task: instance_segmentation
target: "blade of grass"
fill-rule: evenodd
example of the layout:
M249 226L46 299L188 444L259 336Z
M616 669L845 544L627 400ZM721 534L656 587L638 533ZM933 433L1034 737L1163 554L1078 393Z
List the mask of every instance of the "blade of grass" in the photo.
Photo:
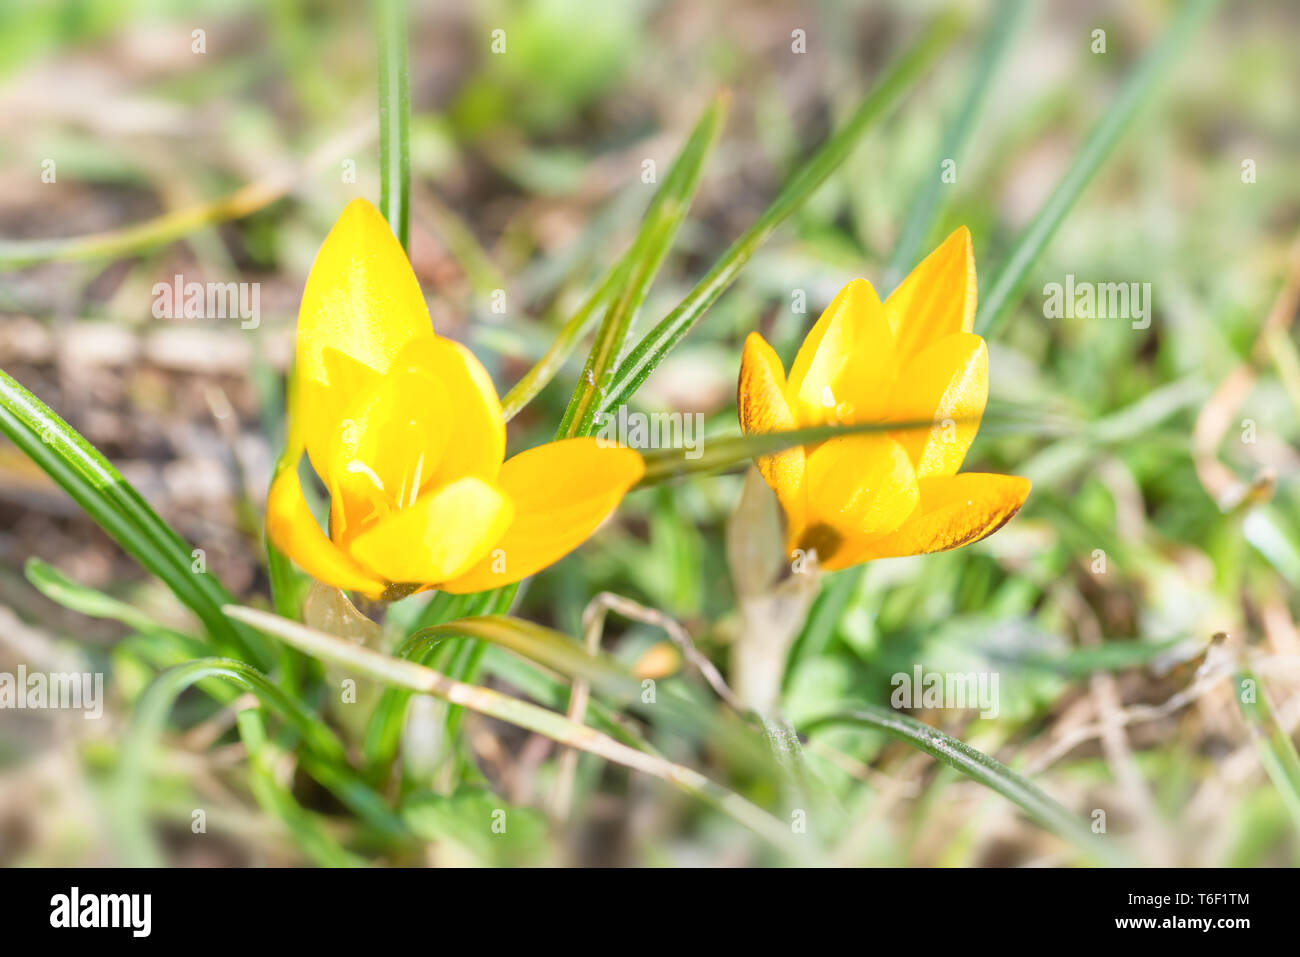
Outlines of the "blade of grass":
M349 852L331 836L320 821L302 807L286 786L280 783L273 774L271 753L268 747L264 723L257 711L245 710L237 714L236 723L247 753L250 772L249 783L252 792L259 805L282 821L305 856L318 866L334 868L365 866L365 860Z
M227 606L226 613L315 657L346 665L371 677L420 694L428 694L522 728L668 782L713 805L777 847L796 854L800 850L788 827L760 808L694 770L628 746L585 725L569 721L565 716L487 688L452 680L440 672L348 643L271 614L246 607Z
M726 112L725 94L720 94L705 112L673 162L672 171L647 208L637 235L628 250L607 272L596 289L566 323L541 359L507 393L503 400L503 415L508 422L548 384L581 340L600 308L613 300L619 289L626 290L637 262L644 259L653 237L674 221L666 245L671 245L671 239L690 205L706 155L711 149Z
M378 55L379 142L381 185L380 209L405 250L409 247L410 182L409 139L410 106L409 99L409 47L407 35L407 6L404 0L379 0L377 7Z
M989 24L967 83L965 97L947 127L939 153L913 199L882 286L885 291L896 286L915 262L935 219L942 191L946 186L939 173L944 160L959 161L964 153L982 106L999 68L1011 47L1011 41L1027 18L1030 7L1028 0L1000 0L989 16Z
M192 548L171 529L99 451L14 379L0 369L0 430L73 498L81 508L123 548L160 579L198 616L221 651L249 662L266 664L264 643L254 634L225 619L220 609L231 597L209 572L193 570Z
M1101 165L1109 157L1140 108L1149 98L1191 37L1215 6L1218 0L1189 0L1180 6L1173 22L1153 49L1145 55L1105 114L1090 132L1076 154L1074 160L1034 218L1022 233L979 306L974 328L977 333L989 338L997 331L1029 270Z
M273 542L263 526L262 531L272 603L278 614L295 619L301 618L301 601L305 593L302 580L294 569L290 560ZM301 452L299 441L291 437L289 417L295 404L296 376L291 368L283 389L284 428L279 450L268 486L267 495L282 470L297 467Z
M1244 668L1234 676L1238 704L1251 735L1255 740L1264 768L1280 795L1298 830L1300 830L1300 757L1290 737L1279 724L1268 699L1267 691L1257 675ZM1253 694L1247 694L1247 683L1251 683Z
M862 422L845 425L830 425L764 433L738 434L707 438L693 449L671 448L648 450L641 453L645 463L645 473L637 487L648 487L690 475L700 475L745 465L753 459L796 446L820 442L840 436L863 433L907 431L913 429L944 428L949 421L960 424L970 421L969 417L949 418L942 420L887 422Z
M617 289L622 288L631 270L633 254L636 242L605 275L598 286L567 321L541 358L529 370L504 396L502 402L504 419L508 422L531 401L554 377L578 345L600 308L610 300ZM647 211L646 223L652 214Z
M341 156L352 155L374 135L373 120L350 130L320 147L298 168L281 171L245 186L223 197L165 214L138 224L90 235L53 239L0 241L0 267L16 268L48 261L85 261L133 255L191 234L213 224L243 218L280 200L304 183L311 182L315 173L334 163Z
M132 605L77 582L65 575L58 569L35 557L29 557L24 565L24 573L29 582L46 597L64 607L90 617L115 620L137 631L153 633L164 632L180 634L162 625L144 612Z
M408 636L393 653L400 659L428 665L443 648L444 673L468 681L487 645L504 648L526 660L537 663L572 680L583 680L619 705L636 709L658 724L680 734L707 733L712 743L725 749L734 761L744 760L756 775L774 770L769 753L751 727L738 720L721 717L710 709L668 687L660 688L652 707L643 707L641 682L608 656L590 653L585 646L564 633L499 613L509 604L498 602L485 607L486 614L426 627ZM388 689L402 696L390 702L383 699L368 730L367 747L374 746L373 754L388 762L395 753L401 720L409 693ZM447 720L448 736L456 732L461 706L453 706ZM380 717L386 706L399 709Z
M123 746L114 792L121 814L124 846L130 853L139 849L147 860L157 857L143 815L148 756L161 734L174 702L185 689L216 677L255 695L266 707L283 718L297 732L313 756L303 767L335 793L343 802L382 833L391 835L405 833L405 827L380 799L365 787L347 765L345 748L332 729L296 699L285 694L254 667L233 659L203 658L177 666L160 675L141 698ZM325 855L328 863L354 863L354 859L330 838L299 816L300 806L267 770L254 767L256 797L278 816L291 818L287 823L301 835L304 827L309 829L307 848ZM266 737L260 714L239 723L240 734L252 757Z
M524 657L542 664L571 678L582 678L614 694L631 697L640 692L640 682L603 655L590 653L582 644L563 634L520 619L494 615L464 619L424 629L411 635L405 642L408 646L466 635L506 648Z
M1127 858L1108 842L1097 837L1078 818L1033 784L993 758L959 740L917 720L884 707L865 704L855 706L853 710L821 717L805 723L801 730L805 733L831 725L844 725L881 731L946 763L968 777L992 789L1018 806L1033 820L1069 842L1091 858L1113 866L1122 866L1128 863Z
M368 772L377 780L386 776L398 749L411 692L396 687L386 687L366 727L362 750ZM508 608L517 590L516 586L507 586L498 590L462 595L440 592L431 600L418 621L417 631L468 616L501 612ZM436 666L438 670L445 670L452 666L450 659L437 658L436 652L450 652L449 646L437 646L427 642L413 642L408 638L394 651L394 655L419 664ZM445 719L450 726L452 716L449 712Z
M62 574L59 570L36 558L29 558L24 567L24 573L30 583L51 601L85 616L118 621L137 632L119 643L114 650L128 650L160 671L209 654L211 646L196 638L163 625L135 607L73 580ZM202 689L220 703L227 705L236 692L224 684L208 682L202 685Z
M508 683L526 696L543 704L552 710L559 711L566 707L571 691L571 683L544 667L500 648L489 646L484 655L484 670ZM632 747L655 754L660 752L632 728L631 721L598 699L588 701L588 717L594 726L613 737Z
M891 65L841 129L792 178L758 220L738 238L679 305L644 337L616 369L599 411L607 411L627 402L648 376L703 316L719 296L728 288L762 243L842 164L864 132L885 116L901 97L916 82L956 36L963 21L958 14L949 13L936 18L906 52Z
M676 236L697 189L705 162L716 142L727 113L731 95L725 91L716 96L701 117L674 163L631 250L628 275L621 292L613 299L597 332L586 364L557 432L558 437L589 435L593 429L595 417L631 328L631 324Z

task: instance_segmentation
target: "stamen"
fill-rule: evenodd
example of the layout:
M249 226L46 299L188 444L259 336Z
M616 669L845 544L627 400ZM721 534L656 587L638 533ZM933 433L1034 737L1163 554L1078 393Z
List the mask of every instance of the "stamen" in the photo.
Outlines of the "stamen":
M385 491L383 483L379 476L367 465L359 460L351 460L346 467L346 471L352 474L361 474L366 476L370 480L377 490L381 493Z
M415 465L414 474L406 507L412 506L415 502L419 491L422 468L425 456L422 451Z

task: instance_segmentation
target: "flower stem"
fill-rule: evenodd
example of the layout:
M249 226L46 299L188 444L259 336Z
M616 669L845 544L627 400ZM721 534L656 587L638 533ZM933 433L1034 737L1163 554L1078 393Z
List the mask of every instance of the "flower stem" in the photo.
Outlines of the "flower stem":
M410 104L409 99L409 48L407 34L407 10L405 0L381 0L377 5L378 39L378 91L379 103L381 192L380 209L404 249L409 248L409 206L410 184L409 141Z

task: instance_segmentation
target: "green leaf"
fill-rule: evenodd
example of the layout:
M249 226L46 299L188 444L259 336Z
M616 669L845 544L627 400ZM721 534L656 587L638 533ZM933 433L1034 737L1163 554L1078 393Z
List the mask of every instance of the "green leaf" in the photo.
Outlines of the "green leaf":
M646 468L638 487L646 487L692 475L707 474L745 465L753 459L796 446L821 442L841 436L864 433L905 431L912 429L931 429L951 421L965 423L967 418L951 419L942 420L883 422L862 422L845 425L829 425L763 433L737 434L704 439L694 449L672 448L658 449L642 452Z
M853 710L818 718L804 724L801 730L809 734L818 727L845 725L881 731L944 762L968 777L992 789L1017 805L1033 820L1068 841L1091 858L1110 865L1127 864L1126 857L1107 841L1096 836L1076 817L1037 787L990 756L939 730L893 710L864 703Z
M367 725L363 746L363 754L368 771L378 780L387 775L388 769L396 755L411 693L404 688L386 687ZM463 617L504 611L513 599L517 586L512 585L493 591L462 595L440 592L429 602L419 620L421 630ZM460 671L450 659L451 646L439 646L432 642L412 640L408 638L393 652L397 657L417 663L435 665L441 669ZM435 653L440 651L446 653L446 658L438 658ZM453 675L458 678L465 678L464 672ZM447 721L451 723L453 716L449 711Z
M599 410L604 412L626 403L649 375L697 323L779 225L808 199L815 190L844 162L861 136L891 110L903 93L910 89L955 37L962 22L960 16L949 13L934 20L911 47L891 65L841 129L788 182L768 209L723 255L676 308L643 338L619 365Z
M27 560L24 566L25 576L34 587L49 599L64 607L90 617L118 621L138 631L146 632L169 631L144 612L133 606L73 580L54 567L38 558L32 557Z
M1218 0L1189 0L1180 6L1174 21L1154 49L1147 54L1124 85L1116 99L1076 152L1074 160L1034 218L1022 233L988 292L982 296L975 322L975 332L989 338L996 332L1029 270L1092 178L1117 145L1122 135L1172 65L1192 35L1213 9Z
M1293 588L1300 588L1300 546L1288 532L1285 521L1276 507L1270 504L1257 506L1250 509L1243 522L1243 533L1246 539Z
M1280 795L1298 831L1300 831L1300 758L1288 732L1280 726L1268 699L1267 691L1257 675L1244 668L1234 676L1235 696L1266 771Z
M200 618L220 651L256 663L268 663L264 644L254 633L226 619L220 609L231 597L210 573L194 571L192 549L157 514L99 451L14 379L0 369L0 430L66 491L81 508L123 548L160 579Z
M699 183L704 164L716 141L725 119L730 98L728 93L716 96L699 121L675 162L645 219L642 228L629 253L627 277L620 293L614 297L598 330L586 364L557 432L558 438L591 435L601 400L610 386L615 364L619 358L634 319L686 216Z
M594 360L598 353L610 357L599 362L603 367L617 359L630 323L691 204L706 159L716 140L727 111L728 97L721 95L713 99L675 159L670 173L647 208L637 234L628 250L607 272L595 290L565 324L544 355L503 398L503 415L508 422L548 384L575 348L602 306L610 305L578 388L597 381ZM558 432L564 435L572 418L568 410ZM589 398L582 400L583 409L591 402ZM617 335L622 325L622 339Z
M883 289L888 290L897 285L916 261L935 219L942 191L948 188L938 173L946 160L959 161L974 130L985 99L999 68L1011 47L1011 41L1027 18L1030 7L1028 0L1001 0L989 15L989 24L970 76L965 85L966 94L948 126L940 149L911 202L909 211L887 271Z
M282 176L248 184L220 198L195 204L187 208L170 211L147 221L94 234L62 238L21 240L0 240L0 267L17 268L44 262L66 262L109 259L131 256L189 235L205 227L249 216L279 200L301 181L301 176Z
M777 769L763 739L755 730L726 712L720 713L666 687L659 687L652 706L641 701L642 683L608 655L590 653L585 646L570 636L524 620L501 614L462 619L424 629L409 636L397 650L400 657L427 659L429 648L439 643L452 644L466 636L476 640L471 644L481 652L482 645L496 645L574 680L583 680L619 706L635 708L659 725L682 735L703 735L737 762L745 762L756 775Z
M637 749L557 713L495 690L454 680L439 672L355 645L263 611L231 605L224 612L316 658L345 665L358 672L415 693L428 694L522 728L566 745L674 784L695 797L707 801L776 846L798 856L808 850L792 840L788 827L749 801L690 768ZM447 627L462 628L464 621Z
M617 289L622 288L631 270L632 258L636 247L635 240L633 246L609 269L596 288L568 320L542 356L502 399L503 415L507 423L532 400L554 377L588 330L599 308L611 299Z
M267 743L263 721L257 712L245 709L236 715L237 726L246 749L250 768L249 784L254 797L263 809L281 820L303 853L318 866L335 868L365 866L366 861L346 850L327 830L317 816L309 812L296 800L291 791L274 776L272 752Z
M423 840L456 845L474 857L479 864L492 866L514 866L537 864L546 850L547 825L544 817L531 809L508 806L499 796L483 789L461 788L449 796L423 791L414 793L402 802L401 814L410 829Z
M612 694L631 697L640 691L640 683L621 667L603 655L592 655L582 644L571 637L525 620L503 616L486 616L464 619L422 630L407 638L407 644L441 641L460 635L467 635L508 649L524 657L545 665L571 678L580 678Z
M140 699L124 744L114 786L114 798L121 821L119 837L126 852L141 857L141 863L156 861L157 856L144 819L144 796L148 780L148 759L165 726L168 714L180 694L191 686L213 678L223 679L254 695L273 712L282 717L300 735L310 754L302 765L356 813L382 833L395 836L406 830L384 802L361 782L347 764L345 748L333 730L295 698L286 695L253 666L232 659L206 658L184 663L161 674ZM360 863L308 819L292 797L269 770L254 764L254 793L266 808L277 814L304 842L304 848L319 862L332 865ZM248 711L238 726L251 757L260 751L265 735L260 716Z

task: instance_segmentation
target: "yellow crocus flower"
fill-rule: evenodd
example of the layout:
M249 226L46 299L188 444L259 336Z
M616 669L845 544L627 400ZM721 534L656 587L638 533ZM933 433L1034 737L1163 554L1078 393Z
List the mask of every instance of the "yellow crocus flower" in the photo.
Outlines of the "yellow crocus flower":
M819 567L833 571L873 559L942 551L980 540L1000 528L1018 511L1029 491L1030 481L1016 476L957 472L979 427L988 392L988 354L983 338L972 333L976 302L976 276L970 234L963 226L927 257L882 304L871 283L857 278L841 290L805 339L787 376L773 348L758 333L751 333L744 348L738 390L739 417L744 432L759 433L822 425L875 421L938 423L932 427L845 436L759 458L760 472L778 496L787 518L787 546L790 554L816 552Z
M299 313L294 381L290 403L289 451L269 490L266 521L269 538L317 580L374 597L399 597L425 586L462 594L513 583L557 561L587 538L644 473L643 459L630 449L606 446L593 437L546 443L505 460L505 424L498 396L488 373L466 347L434 333L425 300L403 249L378 211L361 199L346 206L319 251L308 278ZM322 530L305 503L296 466L304 450L330 497L329 535Z

